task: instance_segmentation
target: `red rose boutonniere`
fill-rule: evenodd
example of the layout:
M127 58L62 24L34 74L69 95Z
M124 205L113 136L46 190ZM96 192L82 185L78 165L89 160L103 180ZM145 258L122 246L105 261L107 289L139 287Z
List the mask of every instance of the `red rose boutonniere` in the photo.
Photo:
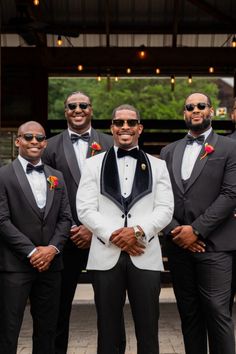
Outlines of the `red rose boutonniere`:
M210 145L207 143L205 145L205 151L203 155L201 156L200 160L204 159L206 156L214 152L215 151L214 147Z
M54 189L58 186L59 182L57 177L55 176L50 176L47 178L47 182L48 180L50 190L53 190Z
M91 145L90 148L92 149L91 156L95 156L94 155L96 151L100 151L101 149L100 143L99 145L98 143L94 141Z

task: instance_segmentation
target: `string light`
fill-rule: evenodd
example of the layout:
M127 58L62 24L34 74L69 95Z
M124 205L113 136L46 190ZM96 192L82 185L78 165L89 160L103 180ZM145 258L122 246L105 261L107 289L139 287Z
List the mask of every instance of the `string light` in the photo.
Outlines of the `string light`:
M126 71L127 74L131 74L131 68L127 68Z
M232 40L231 45L233 48L236 48L236 37L235 34Z
M188 83L191 84L192 84L192 76L193 75L189 74L188 79Z
M160 74L160 68L156 68L155 72L157 73L155 74Z
M214 73L214 67L212 66L210 67L209 68L209 73Z
M79 64L77 68L79 70L77 71L82 71L83 69L83 65Z
M140 51L139 49L138 55L140 59L144 59L146 56L146 52L145 47L146 46L142 45L140 47Z
M173 75L171 75L171 84L174 85L175 83L175 76Z
M102 79L100 75L97 75L97 81L100 82L101 82Z
M114 82L118 82L119 80L118 76L115 76L114 80L116 81Z
M61 36L62 35L58 35L57 41L57 45L60 46L61 46L63 42Z
M33 0L33 4L36 6L40 5L39 4L39 0Z

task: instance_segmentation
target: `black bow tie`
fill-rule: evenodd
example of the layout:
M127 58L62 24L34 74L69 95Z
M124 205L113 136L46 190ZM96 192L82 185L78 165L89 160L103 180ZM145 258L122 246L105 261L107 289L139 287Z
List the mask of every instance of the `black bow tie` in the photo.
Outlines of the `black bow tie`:
M44 169L44 165L43 164L38 166L35 166L29 163L28 162L26 169L26 173L28 174L32 172L33 171L40 172L38 173L43 173Z
M89 141L90 137L89 133L88 132L81 135L73 134L71 134L71 140L73 144L79 140L80 139L87 142Z
M196 138L188 134L187 137L187 142L186 140L187 145L192 145L194 141L198 143L199 145L203 145L205 139L204 135L201 135L197 137Z
M117 153L117 157L120 158L127 156L130 156L136 159L138 158L138 154L139 150L136 148L135 148L131 150L126 150L119 148L118 147Z

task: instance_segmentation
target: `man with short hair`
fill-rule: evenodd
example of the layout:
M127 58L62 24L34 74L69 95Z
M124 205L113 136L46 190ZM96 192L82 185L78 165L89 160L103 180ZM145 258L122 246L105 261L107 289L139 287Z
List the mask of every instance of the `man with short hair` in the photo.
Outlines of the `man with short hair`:
M137 340L137 353L142 354L159 354L158 331L160 280L160 272L163 268L161 250L157 233L171 221L173 209L173 196L168 173L165 162L145 153L138 148L138 140L143 129L138 111L131 105L122 105L113 110L111 129L114 140L114 146L104 153L87 160L82 175L76 199L78 214L79 218L93 233L87 268L92 272L98 321L98 343L97 354L112 354L119 353L120 327L127 291L135 325L135 332Z
M96 155L108 149L112 146L113 140L111 136L95 130L91 125L93 110L90 98L84 93L77 91L69 94L66 99L64 113L69 127L61 133L49 139L47 147L43 156L43 161L49 165L59 170L63 173L67 187L68 193L73 219L73 224L70 232L70 236L63 252L64 269L62 275L61 298L56 343L56 354L66 354L68 345L69 331L69 325L72 303L78 281L82 270L86 268L87 259L92 235L90 231L82 224L78 218L76 210L76 194L80 180L81 174L86 158ZM123 354L125 349L125 338L123 345L124 347L119 354Z
M72 218L66 189L62 173L46 165L42 165L41 158L44 149L47 143L44 129L39 123L32 121L20 126L15 143L19 151L19 156L11 163L0 168L0 174L0 319L0 354L15 354L17 350L17 342L28 297L30 301L31 314L33 319L33 353L42 354L55 354L54 346L59 305L62 263L62 250L67 238L71 225Z
M232 251L236 249L236 219L234 213L236 202L236 142L223 136L218 135L212 130L211 123L214 112L210 99L205 93L195 92L186 98L184 106L184 117L188 132L184 138L168 145L161 152L161 158L165 160L170 174L174 194L175 204L174 216L171 222L164 230L169 266L172 276L174 289L181 320L186 354L207 354L208 341L210 354L222 353L235 354L234 326L229 310L232 276Z

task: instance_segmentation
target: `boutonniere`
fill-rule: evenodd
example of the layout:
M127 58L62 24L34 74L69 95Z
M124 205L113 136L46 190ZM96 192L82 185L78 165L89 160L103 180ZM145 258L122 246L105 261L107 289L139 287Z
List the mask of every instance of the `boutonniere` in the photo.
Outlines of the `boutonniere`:
M100 151L101 149L100 143L99 145L98 143L94 141L91 145L90 148L92 149L91 156L95 156L94 155L96 151Z
M204 153L201 157L200 160L204 159L206 156L214 152L215 151L214 147L210 145L207 143L206 142L204 149Z
M47 182L49 183L49 187L51 191L52 190L56 188L58 186L59 182L57 177L55 176L50 176L47 178Z

